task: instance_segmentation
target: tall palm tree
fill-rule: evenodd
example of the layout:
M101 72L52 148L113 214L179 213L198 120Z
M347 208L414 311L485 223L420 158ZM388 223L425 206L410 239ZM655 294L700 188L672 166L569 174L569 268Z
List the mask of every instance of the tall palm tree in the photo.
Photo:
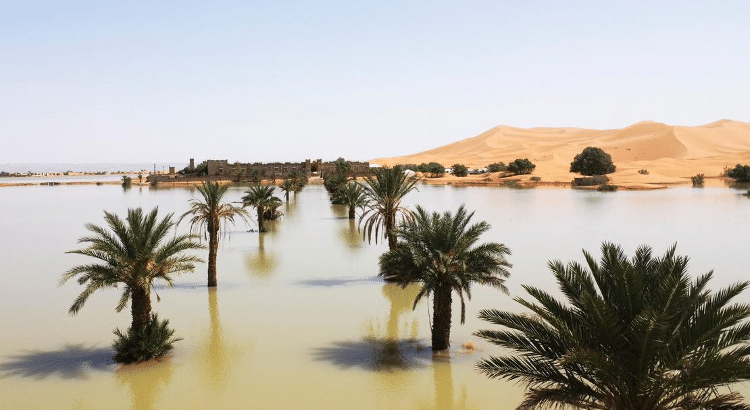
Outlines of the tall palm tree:
M267 208L278 208L281 204L281 199L273 195L275 188L274 186L262 185L255 185L245 192L246 195L242 197L243 203L243 207L252 206L256 208L257 214L258 228L260 232L266 232L264 224L264 214Z
M367 202L362 185L352 181L342 187L342 188L338 194L338 198L337 203L348 206L348 219L354 219L356 208L364 208Z
M748 282L737 283L714 293L707 288L712 272L700 276L693 282L687 272L688 257L676 256L674 245L661 258L653 257L651 248L641 245L630 260L618 245L603 243L601 263L584 251L586 264L552 261L548 264L566 300L558 300L541 289L525 285L525 290L535 300L514 299L533 313L515 313L491 309L481 311L479 318L503 326L503 330L482 330L475 334L516 353L510 356L492 357L481 361L477 366L486 376L523 382L530 388L518 409L571 408L622 410L701 409L750 409L739 394L730 390L730 384L750 380L750 325L746 320L750 315L750 305L729 303L749 286Z
M203 262L197 256L185 254L185 251L202 248L192 235L177 235L167 239L169 232L175 224L172 220L172 214L168 214L164 219L158 220L158 208L154 208L149 214L144 215L141 208L128 209L127 217L125 221L116 215L105 211L105 219L108 229L92 224L86 224L86 229L90 231L91 235L79 239L78 243L88 243L88 247L67 252L91 257L100 261L96 263L74 266L61 277L61 285L78 275L77 283L86 286L69 309L70 314L76 314L95 291L106 288L115 288L119 285L125 285L116 309L119 313L131 301L132 324L131 329L141 331L151 322L151 300L150 295L154 280L161 279L171 286L172 282L172 275L194 270L195 262Z
M461 323L465 323L465 297L471 299L471 287L473 283L492 286L507 292L504 283L509 274L510 265L505 258L511 251L501 243L485 243L475 246L481 235L490 229L490 225L484 221L469 225L474 213L468 213L462 204L454 216L450 212L430 214L418 205L413 219L402 224L393 234L398 238L398 246L382 255L379 260L380 274L405 286L413 282L421 282L422 286L414 301L414 308L422 297L433 296L432 351L446 350L449 346L452 309L452 291L457 292L461 302Z
M411 212L399 204L405 195L415 188L415 184L420 180L416 177L407 175L401 166L396 165L392 168L387 167L375 168L369 176L365 177L364 191L369 205L360 219L360 225L364 224L363 234L370 242L374 232L376 243L382 228L383 236L387 237L390 251L396 247L396 237L392 231L397 227L396 220L398 214L402 214L407 218L411 218Z
M246 221L249 215L245 209L228 203L222 203L222 199L230 186L211 181L207 181L196 187L203 199L190 199L190 209L181 216L178 223L190 215L191 231L196 228L208 234L209 244L208 273L207 287L217 286L217 254L219 242L219 234L222 224L230 223L234 224L236 216Z

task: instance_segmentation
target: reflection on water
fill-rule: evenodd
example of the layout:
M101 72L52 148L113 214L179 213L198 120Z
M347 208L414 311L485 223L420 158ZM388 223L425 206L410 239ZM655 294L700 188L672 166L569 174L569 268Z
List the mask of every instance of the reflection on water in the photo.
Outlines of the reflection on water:
M252 276L258 278L269 278L276 271L277 259L275 254L266 252L265 247L265 240L267 233L258 233L258 249L254 252L249 252L245 257L245 263L248 273Z
M208 334L201 346L200 351L199 369L198 372L203 379L205 379L205 383L214 393L221 393L228 381L236 364L238 358L249 348L249 344L241 348L234 342L228 342L221 325L218 304L218 288L208 288L208 305L210 325Z
M382 293L390 301L390 311L386 329L386 338L391 339L397 339L400 337L406 337L415 338L417 337L418 320L414 319L399 326L399 318L403 313L413 311L414 301L421 288L420 284L413 283L404 288L399 285L392 283L385 283L382 288Z
M341 238L346 245L352 249L356 249L363 248L366 244L361 233L359 231L357 226L356 219L350 219L349 220L347 216L348 222L348 226L343 227L339 229L339 233Z
M157 360L153 360L140 364L123 366L114 373L115 379L118 385L127 386L129 389L133 410L152 410L157 408L155 405L160 393L171 381L174 370L174 366L171 362L171 357L167 356Z
M88 348L80 345L68 345L62 349L51 351L36 351L10 356L8 361L0 363L0 379L13 376L30 377L39 380L55 375L65 379L87 379L90 371L102 371L111 370L114 365L113 357L115 352L110 348Z
M337 219L348 219L348 207L344 205L338 204L334 204L330 205L330 208Z
M64 270L76 264L75 255L65 254L85 232L84 223L100 221L103 209L122 214L129 207L160 208L160 212L182 214L187 210L192 188L139 188L125 192L118 186L63 186L52 189L4 187L0 224L8 234L0 237L0 248L6 257L0 265L0 311L24 313L0 315L0 408L82 408L147 409L228 408L485 409L513 410L522 400L522 388L512 382L486 379L474 370L474 363L482 357L501 354L496 346L478 340L475 354L463 353L458 346L487 325L476 318L476 312L484 308L521 309L511 298L491 288L474 286L464 325L451 327L454 347L449 357L433 356L430 349L429 300L411 309L419 284L402 287L378 279L378 258L388 246L363 242L354 222L346 219L345 207L331 207L323 186L311 184L298 198L282 208L286 215L277 223L269 222L270 233L248 232L241 222L231 230L232 240L223 236L219 250L220 284L215 290L205 287L205 264L197 265L194 273L177 277L173 289L160 284L155 289L163 296L159 309L183 338L170 358L140 366L119 367L111 362L111 329L129 320L111 309L120 294L115 290L96 293L78 317L70 317L66 310L81 288L57 286L56 280ZM420 185L420 191L408 195L402 205L413 208L417 203L435 211L454 210L462 203L493 226L481 240L505 243L511 248L513 269L507 283L512 296L524 296L524 283L555 293L559 290L545 263L551 259L580 261L582 247L595 253L604 239L620 243L629 251L644 243L662 251L677 241L679 254L690 255L693 275L715 269L715 289L745 279L746 269L741 259L750 211L750 200L727 188L683 188L646 192L622 192L611 196L596 192L564 190L523 190ZM228 200L238 200L245 188L231 186ZM738 302L750 304L750 292L740 295ZM459 309L454 309L453 323L458 323ZM331 386L345 386L331 396ZM189 226L182 224L177 232L186 232Z

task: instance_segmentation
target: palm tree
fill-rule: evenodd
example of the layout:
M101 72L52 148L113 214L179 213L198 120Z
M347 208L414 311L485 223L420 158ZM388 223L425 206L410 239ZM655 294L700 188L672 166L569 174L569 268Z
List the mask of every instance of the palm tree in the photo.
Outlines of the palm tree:
M198 256L184 254L185 251L203 248L200 244L194 241L194 235L177 235L171 238L166 237L175 223L171 221L173 214L169 214L162 220L157 220L158 208L154 208L148 215L144 215L141 208L128 209L127 217L124 221L116 215L105 211L105 219L109 230L93 224L86 224L86 228L92 235L80 238L78 243L89 243L88 247L67 252L91 257L100 260L96 263L76 266L67 271L61 279L61 285L78 275L77 283L86 286L69 309L70 314L76 314L95 291L106 288L115 288L121 284L125 286L116 309L119 313L131 301L132 324L131 329L139 331L145 329L151 322L151 301L150 294L154 280L161 279L171 286L172 282L171 275L193 270L195 262L203 262Z
M281 205L281 200L273 195L275 188L276 187L264 185L254 185L247 191L245 196L242 197L243 207L252 206L256 208L257 214L258 228L260 232L266 232L264 224L264 213L267 208L272 208L274 209Z
M491 309L481 311L479 317L506 329L480 331L475 334L514 352L511 356L492 357L478 362L478 370L490 377L522 381L530 388L518 409L575 408L621 410L702 409L750 409L740 394L729 389L731 384L750 379L750 324L745 321L750 315L750 305L729 302L749 286L748 282L737 283L714 293L706 287L714 273L710 272L692 281L687 272L688 257L676 256L674 245L660 258L652 257L651 247L641 246L630 260L618 245L603 243L600 264L584 250L586 265L553 261L548 263L567 302L558 300L548 293L527 285L524 290L535 300L514 299L533 313L514 313Z
M338 194L338 198L337 202L348 207L348 219L355 219L355 212L356 208L364 208L367 204L367 200L365 197L364 191L361 185L355 182L350 182L344 185Z
M288 180L289 179L293 181L292 189L296 199L296 194L302 190L308 183L308 179L304 173L298 171L294 171L289 174Z
M454 216L450 212L429 214L418 205L413 219L402 224L393 234L399 239L398 246L380 256L380 275L399 283L404 287L413 282L422 282L422 287L414 302L414 308L422 297L433 295L432 351L446 350L449 346L452 309L452 291L457 292L461 302L461 323L465 323L465 297L471 299L470 287L474 283L492 286L507 292L504 283L509 274L508 268L512 267L505 258L511 251L501 243L485 243L475 246L480 236L490 229L490 225L484 221L468 226L474 213L468 213L462 204Z
M289 202L289 193L295 190L295 181L291 179L285 179L279 186L280 190L284 193L286 202Z
M368 202L368 207L360 218L360 225L364 224L363 234L370 242L374 231L376 244L381 228L384 236L388 239L389 249L394 250L396 243L396 236L392 232L396 227L396 218L398 214L402 214L407 218L411 218L411 212L399 204L405 195L415 188L415 184L420 180L416 177L407 175L400 165L392 168L386 167L372 169L372 175L365 177L364 191Z
M208 274L208 287L217 286L217 255L219 240L218 234L222 224L230 223L234 224L234 218L238 217L246 221L249 216L246 210L228 203L222 203L222 199L230 186L210 181L206 181L196 188L202 196L203 200L192 198L190 202L190 209L181 216L178 222L190 215L191 231L195 228L208 234L209 243Z

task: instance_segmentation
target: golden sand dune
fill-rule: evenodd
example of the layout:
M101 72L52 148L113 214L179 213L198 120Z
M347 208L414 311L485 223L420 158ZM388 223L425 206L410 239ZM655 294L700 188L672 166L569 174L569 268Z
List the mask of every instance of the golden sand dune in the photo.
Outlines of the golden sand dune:
M532 128L528 129L503 126L493 128L477 136L420 153L398 157L372 159L371 163L388 165L436 161L448 167L456 163L477 168L496 162L508 163L517 158L528 158L538 166L533 173L547 182L568 182L576 175L569 172L570 161L586 147L593 146L601 148L611 155L618 171L610 175L614 183L631 186L669 184L689 181L690 176L701 173L708 177L720 175L724 168L739 163L750 163L750 124L736 121L721 120L706 125L689 127L668 125L650 121L640 122L622 129L598 130L575 128ZM638 173L645 168L649 174Z

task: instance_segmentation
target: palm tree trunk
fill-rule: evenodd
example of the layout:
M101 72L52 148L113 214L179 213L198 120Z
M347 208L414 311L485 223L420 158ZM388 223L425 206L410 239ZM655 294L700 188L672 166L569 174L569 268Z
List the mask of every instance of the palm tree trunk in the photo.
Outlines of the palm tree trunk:
M264 232L266 231L264 225L264 219L263 215L264 211L265 211L263 207L259 207L257 208L258 214L257 218L258 224L259 232Z
M131 288L131 308L132 318L131 329L136 330L142 330L151 322L151 308L150 289L147 287Z
M354 206L350 206L349 208L348 217L350 219L355 219L355 212L356 208Z
M450 342L450 333L452 308L452 290L450 286L440 286L435 290L433 299L432 350L436 351L448 349Z
M392 214L385 218L385 232L388 239L389 250L394 250L397 244L397 240L396 236L392 232L395 228L395 212Z
M211 226L209 234L209 247L208 270L208 287L213 287L217 286L217 262L218 238L218 229Z

